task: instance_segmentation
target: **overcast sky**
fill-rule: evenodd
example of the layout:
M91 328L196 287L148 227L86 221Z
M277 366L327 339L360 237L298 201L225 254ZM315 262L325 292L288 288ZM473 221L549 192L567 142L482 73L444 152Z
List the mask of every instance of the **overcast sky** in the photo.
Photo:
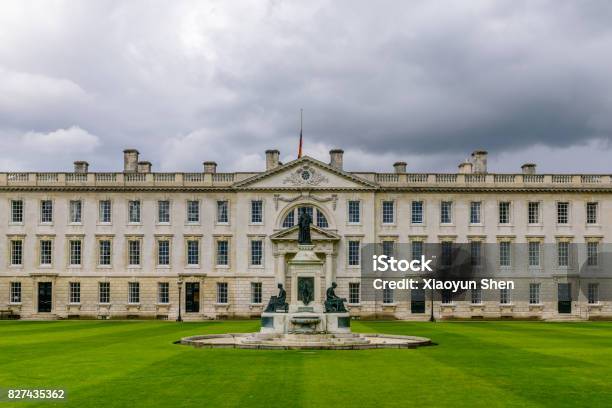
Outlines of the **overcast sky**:
M345 149L345 169L391 171L393 161L406 160L410 171L451 171L475 149L489 150L489 171L518 172L522 163L535 162L541 172L612 172L612 2L608 1L383 1L115 1L4 1L0 2L0 171L29 170L71 170L73 160L88 160L93 171L122 169L122 149L134 146L156 171L201 171L201 161L216 160L220 171L263 170L265 149L278 148L284 161L295 159L299 132L299 110L304 109L304 153L327 162L329 148Z

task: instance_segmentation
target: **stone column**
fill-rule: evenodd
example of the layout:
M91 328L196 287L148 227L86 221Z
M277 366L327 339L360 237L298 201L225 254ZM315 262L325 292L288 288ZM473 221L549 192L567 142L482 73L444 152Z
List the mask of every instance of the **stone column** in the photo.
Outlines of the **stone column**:
M286 284L285 279L286 279L285 266L285 257L283 253L277 253L276 255L275 253L276 269L276 279L277 283L281 283L285 288Z
M331 285L334 279L333 272L333 258L331 253L326 253L326 263L325 284L325 289L329 288Z

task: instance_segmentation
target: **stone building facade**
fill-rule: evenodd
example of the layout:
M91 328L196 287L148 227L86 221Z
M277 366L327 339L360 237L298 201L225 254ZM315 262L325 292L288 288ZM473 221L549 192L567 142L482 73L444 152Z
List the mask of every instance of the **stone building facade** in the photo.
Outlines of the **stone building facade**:
M361 299L361 250L363 244L389 242L393 245L443 242L496 244L507 242L526 245L534 251L539 244L566 249L565 243L584 245L588 253L579 252L576 257L596 258L612 237L612 175L538 174L531 163L515 174L494 174L487 171L487 152L477 151L453 173L437 174L409 173L405 163L395 163L393 173L349 172L343 168L343 150L331 150L329 164L306 156L282 165L277 149L266 151L266 170L254 173L218 173L214 162L204 162L202 173L152 173L150 162L140 161L137 150L124 150L124 171L108 173L89 172L87 162L76 162L73 173L0 173L0 312L25 319L82 318L176 318L180 307L184 320L258 317L280 281L291 294L285 265L297 251L297 210L305 206L313 218L312 238L318 255L325 264L325 286L337 281L337 294L347 298L351 316L366 318L428 319L432 310L436 318L557 318L586 319L612 316L612 305L606 296L612 291L609 270L599 267L599 278L585 278L571 268L559 268L517 279L518 289L530 294L524 298L498 292L464 294L463 299L443 299L441 295L406 291L387 292L382 300ZM508 276L520 276L518 255L511 255L505 270ZM562 287L572 293L569 299L559 299Z

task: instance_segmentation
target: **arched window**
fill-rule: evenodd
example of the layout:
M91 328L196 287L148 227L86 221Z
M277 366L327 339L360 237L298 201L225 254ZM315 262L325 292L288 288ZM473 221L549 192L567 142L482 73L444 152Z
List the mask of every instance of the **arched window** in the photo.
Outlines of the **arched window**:
M302 207L297 207L288 212L284 219L282 224L282 228L288 228L293 227L296 223L303 208L305 208L307 213L310 215L314 222L317 227L324 228L328 228L329 224L326 218L324 213L320 210L311 206L300 206Z

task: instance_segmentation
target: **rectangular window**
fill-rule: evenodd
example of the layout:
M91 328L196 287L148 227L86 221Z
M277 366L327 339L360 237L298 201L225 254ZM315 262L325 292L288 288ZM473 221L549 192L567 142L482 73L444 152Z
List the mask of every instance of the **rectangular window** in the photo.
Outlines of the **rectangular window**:
M159 282L158 285L158 303L163 304L168 304L169 302L169 283L167 282Z
M10 303L21 303L22 295L22 291L21 282L11 282L10 285Z
M53 204L52 200L41 200L40 205L40 209L41 213L40 217L41 223L52 223L53 221Z
M539 267L540 265L540 242L534 241L530 241L528 244L528 258L529 266L534 267Z
M351 266L356 266L360 265L360 242L358 241L348 241L348 264Z
M482 302L482 289L478 288L476 288L471 290L471 303L474 304L481 304Z
M70 282L69 285L69 302L72 303L80 303L80 293L81 295L80 286L80 282Z
M504 241L499 243L499 262L500 266L511 266L511 243L506 241Z
M359 304L360 302L360 283L349 283L349 303L352 304Z
M11 265L15 266L20 265L22 265L23 259L23 241L21 240L11 240Z
M423 254L423 242L421 241L412 241L411 244L411 250L412 260L420 260Z
M595 304L599 303L599 285L596 283L589 283L588 286L588 303L591 304Z
M140 223L141 221L141 202L138 200L130 200L128 203L129 223Z
M11 222L14 223L23 223L24 208L24 204L22 200L11 200Z
M590 266L597 266L598 264L598 260L599 244L600 243L596 242L591 241L593 242L587 242L587 265Z
M217 265L221 266L225 266L228 265L229 261L228 257L229 253L229 242L226 240L218 240L217 243Z
M390 304L394 303L394 294L393 289L391 289L387 287L383 288L383 303L386 304Z
M452 304L453 302L453 294L451 290L442 290L441 295L442 298L441 301L442 304Z
M217 285L217 303L222 304L227 304L228 302L228 283L224 282L218 282Z
M167 200L160 200L162 201L158 201L158 223L169 223L170 221L170 202Z
M82 201L78 200L71 200L70 203L70 223L81 223L82 221Z
M441 202L440 213L440 223L447 224L453 223L452 222L452 202L450 201L443 201Z
M414 224L423 224L423 202L421 201L413 201L411 205L411 223Z
M111 265L111 241L109 240L100 240L99 243L99 265Z
M500 304L510 304L510 293L508 289L500 289Z
M481 265L482 249L482 242L480 241L472 241L471 240L470 245L471 265L476 266L477 266Z
M229 214L228 201L224 200L222 201L217 201L217 223L228 223L229 221Z
M510 222L510 202L499 202L499 224L509 224Z
M480 224L481 222L481 202L471 202L470 205L470 223L473 224Z
M111 223L112 217L112 208L111 201L109 200L101 200L99 203L99 219L101 223Z
M383 201L382 204L382 223L385 224L393 224L394 222L394 202L392 201Z
M251 223L256 224L261 224L263 221L263 201L261 200L252 200L251 203Z
M529 303L532 304L540 304L540 284L538 283L530 283L529 286Z
M128 264L131 266L139 266L141 261L141 244L140 240L128 240Z
M441 251L441 264L447 266L452 265L453 257L453 243L450 241L444 241L440 243Z
M587 224L597 224L598 203L596 202L589 202L586 207L587 213Z
M158 265L169 265L170 263L170 241L165 239L161 239L157 241L158 263Z
M528 202L528 223L531 224L538 224L539 222L539 213L540 203L538 202Z
M260 282L251 282L251 303L254 304L261 304L262 302L262 283Z
M199 265L200 261L199 254L199 240L188 240L187 243L187 264L192 266Z
M140 303L140 289L139 282L128 282L128 303L135 304Z
M188 201L187 202L187 222L190 223L197 223L200 221L199 206L199 201L195 200L190 200Z
M352 201L348 201L348 222L356 224L360 223L360 201L356 200L350 200Z
M69 243L69 250L70 254L69 259L69 264L72 266L80 266L81 264L82 242L81 240L70 240Z
M52 263L52 241L50 240L41 240L40 243L40 265L51 265Z
M558 202L557 205L557 223L560 224L567 224L569 219L569 203L567 202Z
M387 256L390 257L394 255L394 251L395 245L394 241L387 240L382 242L382 253Z
M569 242L563 241L559 242L557 246L558 252L558 266L563 267L565 267L569 265Z
M263 253L263 241L261 240L251 240L251 265L258 266L262 265Z
M99 303L104 304L110 303L110 282L99 282Z

